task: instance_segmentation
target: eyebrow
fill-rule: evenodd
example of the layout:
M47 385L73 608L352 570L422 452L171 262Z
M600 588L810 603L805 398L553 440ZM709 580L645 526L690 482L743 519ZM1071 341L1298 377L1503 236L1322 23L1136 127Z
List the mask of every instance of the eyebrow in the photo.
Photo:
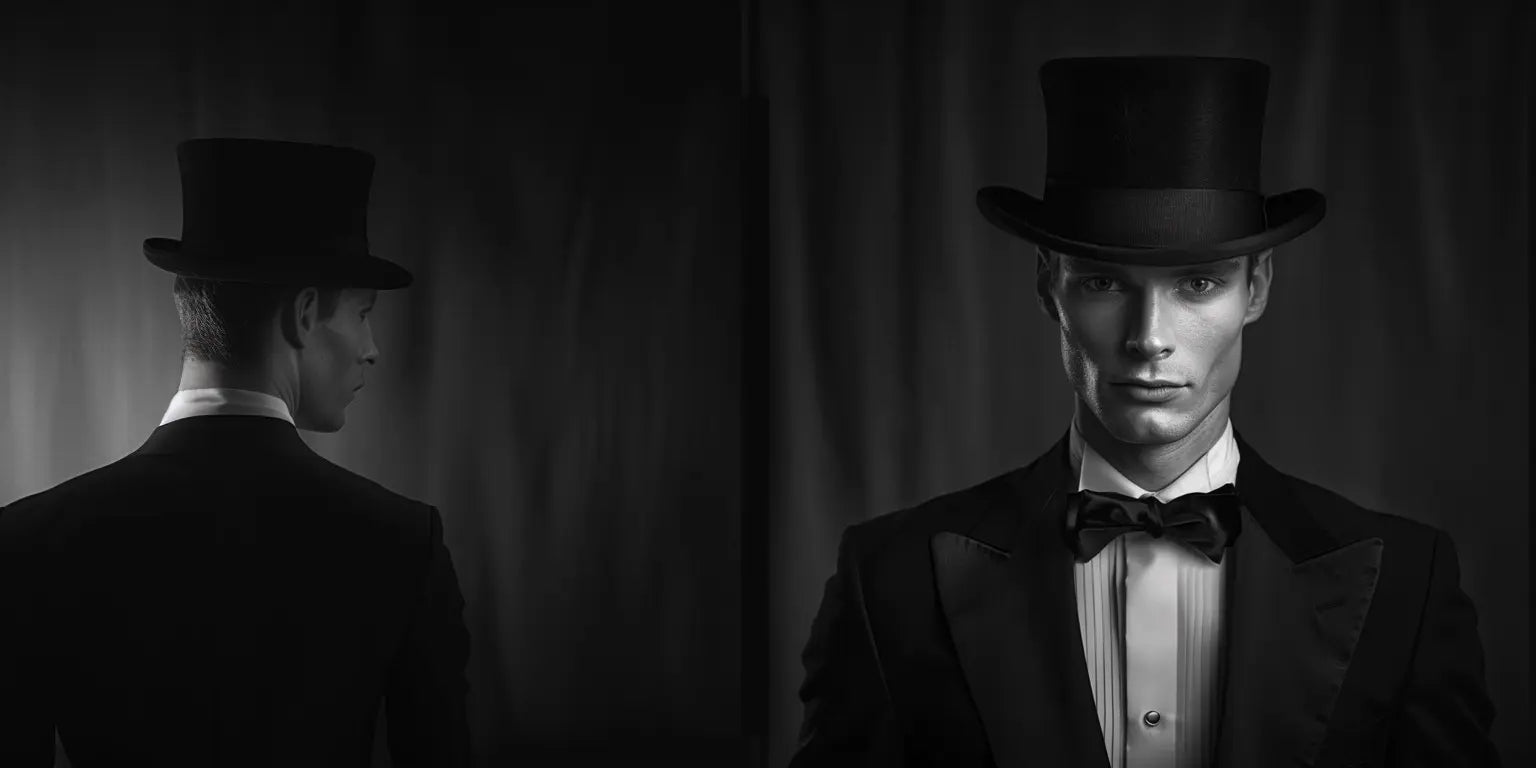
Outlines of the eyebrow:
M1182 266L1173 269L1171 274L1176 277L1184 277L1194 275L1206 275L1210 274L1225 275L1238 271L1242 266L1239 259L1226 259L1220 261ZM1068 271L1076 273L1099 273L1122 277L1127 277L1132 273L1123 266L1109 262L1080 260L1068 265Z

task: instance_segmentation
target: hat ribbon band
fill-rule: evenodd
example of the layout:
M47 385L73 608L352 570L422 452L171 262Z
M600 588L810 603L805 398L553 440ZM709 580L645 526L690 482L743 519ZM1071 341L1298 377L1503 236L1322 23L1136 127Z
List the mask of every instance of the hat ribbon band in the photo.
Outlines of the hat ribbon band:
M1077 240L1121 247L1171 247L1234 239L1262 232L1266 226L1263 194L1246 190L1185 188L1167 189L1087 187L1047 182L1044 198L1046 214L1056 234Z
M299 256L321 253L357 258L368 255L369 249L367 237L359 234L326 235L303 233L262 232L258 233L229 233L209 232L183 228L182 250L235 253L266 253L272 258L282 258L287 252Z

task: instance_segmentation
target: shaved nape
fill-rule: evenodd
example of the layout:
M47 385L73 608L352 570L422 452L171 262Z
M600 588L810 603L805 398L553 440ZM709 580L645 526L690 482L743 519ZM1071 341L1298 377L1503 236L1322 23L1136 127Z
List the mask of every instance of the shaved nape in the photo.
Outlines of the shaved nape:
M240 366L255 359L261 352L270 321L280 310L293 302L303 286L248 283L178 276L173 280L172 291L183 333L183 359ZM335 314L342 292L340 288L318 287L318 317L323 321Z

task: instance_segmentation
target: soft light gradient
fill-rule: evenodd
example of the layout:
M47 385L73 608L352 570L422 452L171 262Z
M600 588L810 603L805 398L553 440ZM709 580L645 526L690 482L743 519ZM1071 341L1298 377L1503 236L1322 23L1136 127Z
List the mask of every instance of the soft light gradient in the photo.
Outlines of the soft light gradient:
M675 7L711 35L671 31L673 12L624 4L549 4L543 8L394 2L223 4L63 2L29 15L7 6L0 19L0 504L44 489L137 449L158 423L179 381L179 332L169 276L143 259L142 239L182 231L175 143L197 136L246 136L358 146L377 155L368 231L375 252L415 272L412 288L382 292L370 320L381 355L337 435L301 433L325 457L440 510L468 605L472 730L482 766L562 764L587 759L735 761L741 752L738 407L737 21L734 6Z
M1464 590L1476 601L1497 717L1493 733L1507 765L1529 763L1528 319L1531 39L1536 36L1528 3L1331 3L1129 2L1125 0L916 0L856 12L857 3L764 3L763 68L769 102L773 454L770 554L770 766L788 761L800 721L801 652L844 526L1004 473L1037 457L1066 432L1073 407L1053 324L1041 314L1033 292L1035 249L987 224L974 205L976 189L998 183L1041 193L1046 151L1038 68L1047 59L1072 55L1183 54L1258 57L1273 68L1264 139L1263 186L1273 192L1313 186L1327 194L1329 214L1318 228L1274 252L1274 285L1265 317L1244 331L1243 369L1233 394L1232 423L1270 463L1364 504L1446 528L1462 553Z

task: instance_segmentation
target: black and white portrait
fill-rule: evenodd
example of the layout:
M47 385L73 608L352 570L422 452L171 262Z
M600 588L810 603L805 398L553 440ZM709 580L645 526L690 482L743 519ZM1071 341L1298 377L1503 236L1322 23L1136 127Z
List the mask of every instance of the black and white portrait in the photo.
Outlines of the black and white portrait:
M1010 0L422 3L409 0L237 3L67 1L0 8L0 768L698 765L713 768L1176 768L1526 765L1530 760L1529 323L1535 12L1524 2L1257 3Z

